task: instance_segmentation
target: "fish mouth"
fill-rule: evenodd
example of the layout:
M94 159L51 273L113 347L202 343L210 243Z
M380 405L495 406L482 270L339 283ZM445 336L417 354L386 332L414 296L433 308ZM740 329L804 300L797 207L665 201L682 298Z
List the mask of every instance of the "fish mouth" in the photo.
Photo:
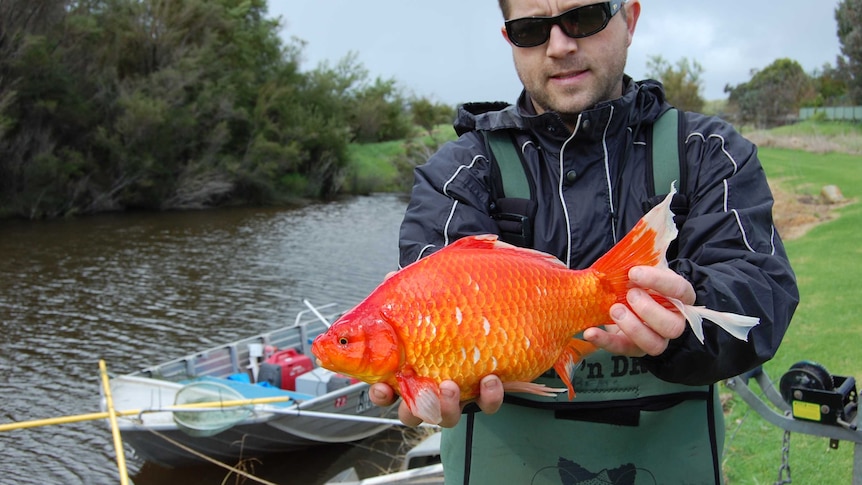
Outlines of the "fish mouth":
M324 358L328 364L329 359L326 357L325 353L319 344L320 336L315 339L315 340L312 344L311 351L315 359L315 364L320 367L325 366Z

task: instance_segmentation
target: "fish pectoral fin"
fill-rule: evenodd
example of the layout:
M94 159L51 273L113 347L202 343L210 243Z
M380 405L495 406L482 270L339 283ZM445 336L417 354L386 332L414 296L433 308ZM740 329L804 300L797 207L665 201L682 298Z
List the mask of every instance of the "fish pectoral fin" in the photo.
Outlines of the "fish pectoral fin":
M591 343L577 338L572 338L567 344L556 363L554 364L554 368L557 373L566 386L569 393L569 401L575 397L575 392L571 380L572 376L577 365L588 355L596 351L598 347Z
M504 392L511 392L526 393L549 397L553 397L562 392L567 390L563 388L552 388L544 384L532 382L510 381L503 384Z
M400 393L412 413L427 423L434 424L439 424L442 420L439 386L439 384L430 378L418 376L410 370L397 373L396 378L400 389Z

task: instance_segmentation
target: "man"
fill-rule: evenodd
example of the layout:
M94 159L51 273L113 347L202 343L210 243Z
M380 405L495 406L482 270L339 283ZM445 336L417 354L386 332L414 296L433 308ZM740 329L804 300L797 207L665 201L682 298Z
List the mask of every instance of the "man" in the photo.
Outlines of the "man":
M503 397L502 384L494 375L485 377L476 403L482 412L463 412L456 383L441 383L444 432L442 450L447 483L645 483L722 483L723 418L714 383L762 364L774 355L798 302L798 290L785 251L772 223L772 198L754 146L721 120L685 112L681 147L686 175L673 202L681 233L668 255L670 270L636 266L629 274L635 286L628 292L627 305L613 305L609 317L610 326L586 330L582 337L602 349L588 357L572 376L577 397L540 398L518 394ZM514 64L525 89L514 106L472 104L460 107L455 127L461 138L444 146L416 171L416 181L401 230L401 265L406 265L468 234L501 233L489 151L480 131L507 130L515 140L534 185L538 205L532 218L532 248L553 254L573 268L586 268L615 244L657 200L650 188L649 156L653 123L668 107L661 85L654 81L635 82L623 74L627 55L642 7L638 0L595 3L588 0L499 0L506 23L501 33L512 47ZM659 305L647 294L648 290L713 309L761 318L744 343L707 321L705 343L696 340L682 316ZM371 388L372 401L382 406L395 398L391 387L378 383ZM408 425L420 423L402 403L399 418ZM562 387L553 375L539 378L553 387Z

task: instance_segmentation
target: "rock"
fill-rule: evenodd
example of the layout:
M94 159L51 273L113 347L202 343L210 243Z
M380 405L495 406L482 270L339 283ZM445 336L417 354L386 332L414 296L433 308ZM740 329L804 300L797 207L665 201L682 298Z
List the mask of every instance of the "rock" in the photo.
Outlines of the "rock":
M825 202L829 204L837 204L842 202L845 200L843 195L841 191L838 186L834 185L827 185L822 187L820 195Z

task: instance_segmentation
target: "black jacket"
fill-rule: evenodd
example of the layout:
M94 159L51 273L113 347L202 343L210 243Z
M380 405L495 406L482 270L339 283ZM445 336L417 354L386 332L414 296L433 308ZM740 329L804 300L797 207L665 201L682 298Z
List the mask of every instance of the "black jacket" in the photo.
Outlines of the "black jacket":
M476 130L514 129L535 183L539 204L534 224L534 248L555 255L574 269L588 267L618 240L642 217L649 194L651 172L645 165L649 144L648 128L668 106L661 85L654 81L634 82L627 78L624 96L581 113L573 135L555 112L535 115L524 93L516 105L486 111L476 105L460 106L455 127L461 138L445 145L416 171L411 200L399 235L402 267L462 237L475 234L500 233L492 217L491 177L486 146ZM706 344L701 344L688 328L662 355L643 359L648 369L662 380L692 385L708 384L744 372L772 358L779 346L799 299L795 278L772 219L773 199L754 146L721 119L686 112L684 152L688 163L686 186L678 188L688 202L689 214L680 228L677 255L669 255L670 267L691 282L697 293L697 305L761 318L744 343L705 321Z

